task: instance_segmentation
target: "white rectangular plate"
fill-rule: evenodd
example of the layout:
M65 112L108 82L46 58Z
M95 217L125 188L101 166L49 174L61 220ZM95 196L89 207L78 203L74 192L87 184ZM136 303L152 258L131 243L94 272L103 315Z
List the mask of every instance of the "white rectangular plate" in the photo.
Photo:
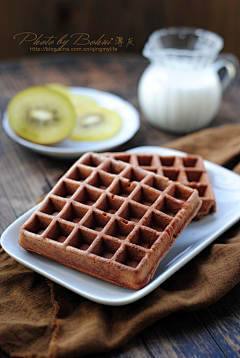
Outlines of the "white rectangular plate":
M193 258L236 222L240 219L240 176L222 167L207 161L203 162L210 177L217 203L217 212L212 216L207 217L200 221L191 222L178 238L171 250L158 266L153 278L147 286L137 291L125 289L87 275L45 258L33 253L28 252L19 246L18 241L19 231L21 226L35 209L35 207L24 214L11 224L3 233L1 239L1 244L4 250L16 260L22 264L67 288L93 301L108 305L124 305L135 301L147 295ZM171 155L185 155L185 153L165 148L157 147L141 147L130 150L130 152L145 153L157 153L164 156Z

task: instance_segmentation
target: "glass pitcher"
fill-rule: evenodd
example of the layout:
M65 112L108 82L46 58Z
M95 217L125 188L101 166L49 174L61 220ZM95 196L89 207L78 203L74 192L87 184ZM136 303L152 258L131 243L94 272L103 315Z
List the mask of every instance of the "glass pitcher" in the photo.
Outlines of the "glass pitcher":
M174 27L154 31L143 48L143 56L150 60L150 64L145 70L140 79L138 89L138 96L140 107L145 117L155 126L163 130L182 134L195 131L207 126L215 116L221 103L222 93L237 73L238 61L236 57L232 54L232 61L222 55L221 59L217 59L219 53L223 47L223 39L218 35L212 32L201 29L193 28ZM226 69L224 76L220 79L219 72L222 67Z

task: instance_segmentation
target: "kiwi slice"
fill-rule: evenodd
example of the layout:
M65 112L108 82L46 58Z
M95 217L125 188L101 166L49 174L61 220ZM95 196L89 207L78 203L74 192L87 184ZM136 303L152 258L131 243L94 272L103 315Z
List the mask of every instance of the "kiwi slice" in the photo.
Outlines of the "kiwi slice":
M95 141L108 139L116 134L120 130L122 123L121 117L115 112L99 106L94 100L86 96L78 94L74 94L65 86L61 84L57 83L51 83L46 85L53 90L64 94L68 96L74 107L76 112L76 123L72 132L69 138L76 141L87 140L91 140Z
M86 96L81 95L73 94L70 93L70 99L75 107L77 108L83 106L87 105L89 106L93 106L98 104L92 99Z
M56 92L57 92L66 96L69 96L70 91L69 93L68 87L66 87L66 86L59 83L48 83L50 84L45 85L49 88L55 91Z
M95 141L108 139L118 133L122 125L122 121L120 116L115 112L99 106L95 104L96 105L84 105L76 107L76 122L73 131L71 132L70 139L78 141L79 140L91 140Z
M86 96L77 94L73 94L66 86L58 83L49 83L51 84L47 84L47 87L57 92L65 95L69 97L70 100L75 107L78 107L84 105L96 105L96 102L92 99Z
M53 144L58 142L69 136L75 124L76 118L76 114L75 109L68 97L59 92L54 91L44 86L35 86L24 90L18 93L10 102L7 110L11 127L19 136L29 141L40 144L47 145Z

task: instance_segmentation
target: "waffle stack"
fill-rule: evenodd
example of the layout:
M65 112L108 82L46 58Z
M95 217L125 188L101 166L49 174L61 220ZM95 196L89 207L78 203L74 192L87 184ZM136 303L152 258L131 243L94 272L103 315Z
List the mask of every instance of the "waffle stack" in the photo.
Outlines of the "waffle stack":
M146 285L154 273L158 264L170 249L178 236L191 219L195 216L201 204L197 190L190 188L149 171L144 170L127 163L94 153L87 153L79 159L59 181L37 209L20 229L19 244L26 249L85 273L123 287L131 289L139 289Z
M126 162L144 169L166 177L173 181L176 181L193 188L197 189L201 200L202 200L202 205L194 219L195 220L200 220L203 218L216 212L216 202L210 179L204 165L202 157L198 155L187 155L186 157L176 156L160 156L157 154L139 154L122 152L124 153L106 153L106 155L112 158Z

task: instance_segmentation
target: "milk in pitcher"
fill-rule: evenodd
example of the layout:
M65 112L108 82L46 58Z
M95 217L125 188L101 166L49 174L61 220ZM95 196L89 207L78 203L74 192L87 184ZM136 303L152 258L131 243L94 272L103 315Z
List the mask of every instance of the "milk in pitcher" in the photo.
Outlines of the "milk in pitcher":
M207 126L212 119L216 114L219 108L221 102L222 92L219 76L214 72L212 68L208 68L196 71L186 70L172 69L160 66L157 64L151 64L146 70L140 80L138 90L139 103L144 116L155 126L167 131L178 133L187 133L201 128Z
M223 39L218 35L212 32L198 28L178 27L172 27L153 31L143 49L143 56L149 59L150 63L143 73L139 81L138 92L139 105L146 119L160 129L176 133L189 133L209 125L216 114L220 106L222 95L222 90L227 86L237 73L235 65L222 55L221 59L217 59L219 52L223 47ZM225 68L226 72L221 80L218 73L221 68Z

